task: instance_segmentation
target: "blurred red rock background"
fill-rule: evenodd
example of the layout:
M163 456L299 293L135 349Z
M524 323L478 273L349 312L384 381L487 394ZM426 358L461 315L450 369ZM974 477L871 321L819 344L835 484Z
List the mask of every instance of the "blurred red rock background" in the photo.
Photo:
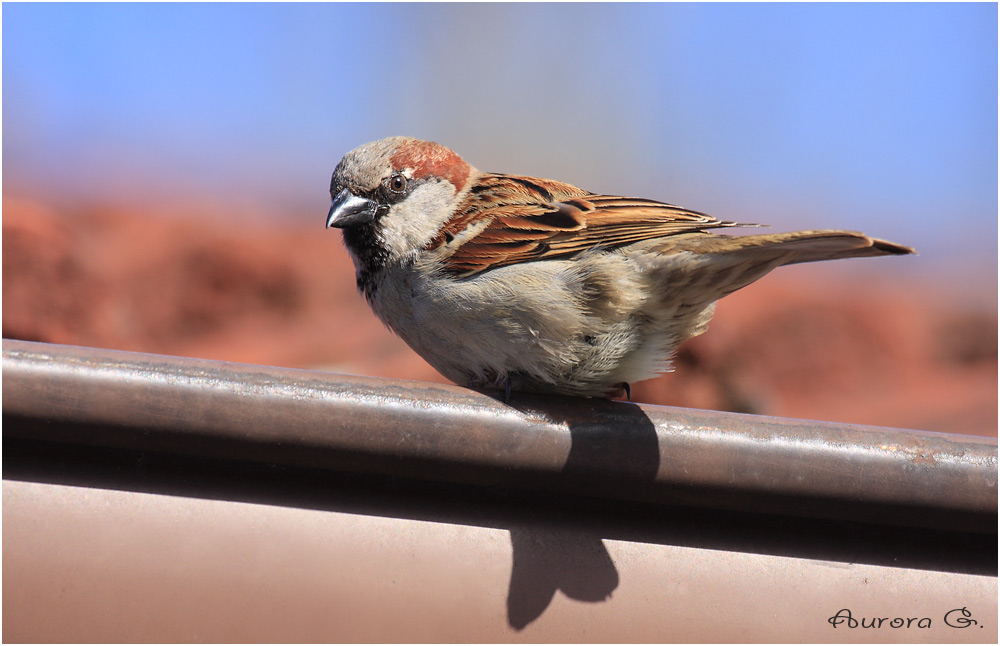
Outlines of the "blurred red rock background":
M379 323L355 289L352 266L337 232L322 229L322 217L288 217L285 226L274 219L223 217L209 207L193 208L183 217L117 208L96 208L64 213L30 200L3 198L3 337L437 382L446 381ZM721 301L709 332L683 346L675 362L676 372L633 386L634 401L987 436L997 434L997 309L952 298L945 287L879 278L879 265L899 259L869 260L868 273L830 272L822 264L781 270Z

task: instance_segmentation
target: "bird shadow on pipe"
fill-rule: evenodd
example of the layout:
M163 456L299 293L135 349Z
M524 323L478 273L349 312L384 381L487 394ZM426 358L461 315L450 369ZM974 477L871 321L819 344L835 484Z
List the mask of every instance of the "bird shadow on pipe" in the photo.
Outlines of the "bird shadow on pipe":
M514 629L521 631L542 615L551 603L557 590L577 602L600 603L609 600L620 582L619 573L599 533L581 528L563 526L549 517L537 523L512 525L509 529L512 548L512 569L507 599L508 623ZM652 481L657 474L660 459L659 446L654 424L637 405L612 402L588 402L586 407L547 408L545 414L551 421L567 425L571 438L571 447L562 471L570 482L578 482L582 488L595 476L613 474L634 481ZM601 414L593 415L595 403Z

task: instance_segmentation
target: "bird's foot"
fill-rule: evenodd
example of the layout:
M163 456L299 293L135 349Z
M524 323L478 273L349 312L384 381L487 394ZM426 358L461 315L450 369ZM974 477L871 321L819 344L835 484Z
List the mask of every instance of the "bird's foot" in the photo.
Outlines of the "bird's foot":
M630 385L626 382L622 382L615 385L608 393L608 399L614 399L624 397L631 402L631 390Z

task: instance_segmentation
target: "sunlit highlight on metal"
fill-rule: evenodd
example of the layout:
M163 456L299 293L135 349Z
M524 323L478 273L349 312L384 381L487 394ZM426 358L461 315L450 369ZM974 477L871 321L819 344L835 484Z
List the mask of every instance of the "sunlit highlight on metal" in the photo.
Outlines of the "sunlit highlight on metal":
M636 404L515 394L506 405L501 397L451 386L18 341L3 340L3 436L325 469L395 475L426 480L562 492L583 496L993 533L997 520L997 442L993 439Z

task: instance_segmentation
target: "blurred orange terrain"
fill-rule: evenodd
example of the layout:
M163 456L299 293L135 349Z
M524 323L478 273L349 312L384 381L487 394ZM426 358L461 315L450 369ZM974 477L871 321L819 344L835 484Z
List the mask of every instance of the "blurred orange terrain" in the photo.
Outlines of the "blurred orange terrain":
M64 215L35 202L6 198L3 203L3 337L10 338L448 383L379 323L355 289L353 268L337 232L323 230L322 218L248 222L201 215L158 217L123 209L99 209ZM846 278L839 272L824 272L821 266L783 269L721 301L709 331L680 348L672 374L633 385L633 401L935 431L995 436L997 432L997 313L939 306L928 286ZM873 274L886 259L869 261Z

